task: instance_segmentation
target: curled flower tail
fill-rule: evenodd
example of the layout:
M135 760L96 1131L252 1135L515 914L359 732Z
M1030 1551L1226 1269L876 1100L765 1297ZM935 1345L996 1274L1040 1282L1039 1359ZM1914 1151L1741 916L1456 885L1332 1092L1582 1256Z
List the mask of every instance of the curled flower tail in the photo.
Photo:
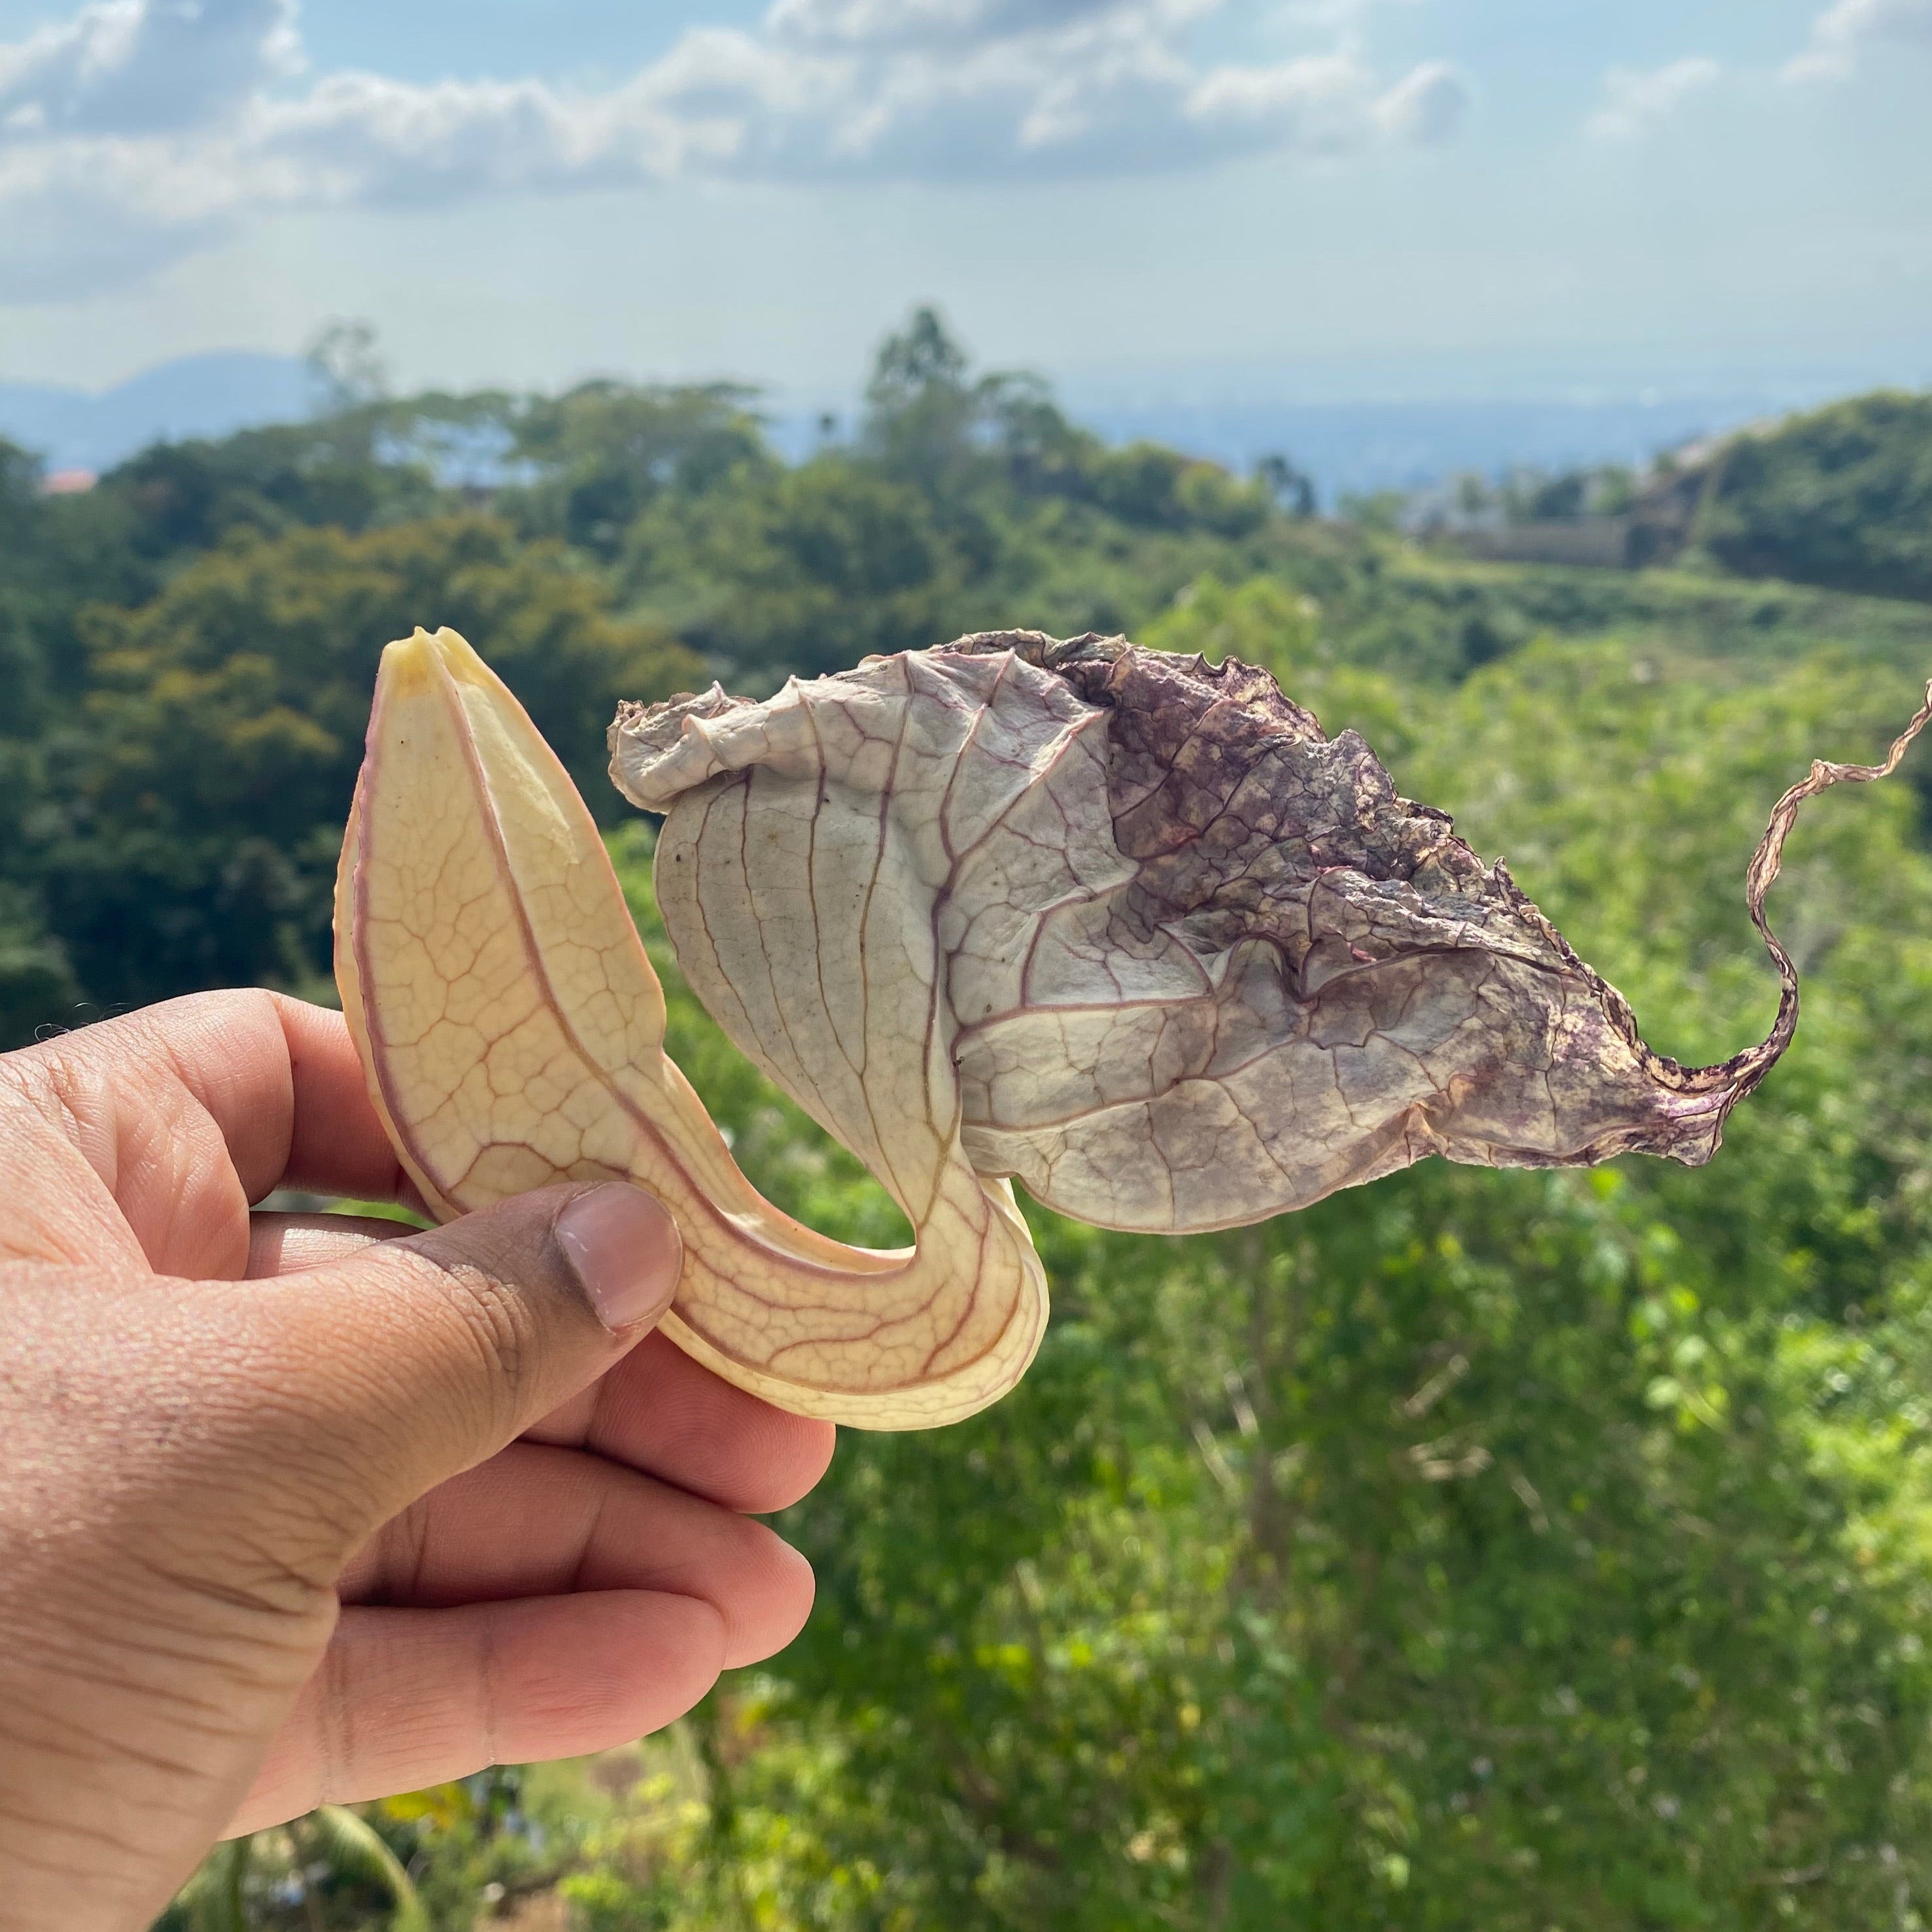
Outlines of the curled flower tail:
M1815 759L1808 776L1786 790L1778 801L1747 872L1746 902L1751 920L1761 936L1778 974L1780 991L1778 1014L1766 1040L1710 1068L1679 1070L1687 1091L1706 1087L1728 1090L1731 1106L1753 1091L1786 1050L1795 1034L1801 1000L1796 964L1768 924L1764 908L1766 896L1779 875L1784 845L1805 801L1840 783L1868 783L1892 775L1906 751L1932 718L1932 681L1928 681L1922 705L1894 740L1882 762L1861 766Z

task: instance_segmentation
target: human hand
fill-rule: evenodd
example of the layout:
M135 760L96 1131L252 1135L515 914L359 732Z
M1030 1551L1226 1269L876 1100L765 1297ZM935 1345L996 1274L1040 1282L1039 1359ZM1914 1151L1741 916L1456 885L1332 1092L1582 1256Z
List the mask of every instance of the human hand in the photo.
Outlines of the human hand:
M723 1667L754 1661L789 1642L810 1608L812 1579L804 1559L742 1512L778 1508L808 1490L830 1459L831 1427L783 1414L724 1384L650 1330L675 1288L680 1247L668 1214L624 1185L545 1189L422 1235L346 1217L250 1215L249 1205L279 1185L365 1198L410 1198L339 1015L257 991L193 996L0 1057L0 1927L110 1932L145 1926L217 1836L275 1822L325 1801L364 1798L462 1775L488 1764L588 1752L662 1726L696 1702Z

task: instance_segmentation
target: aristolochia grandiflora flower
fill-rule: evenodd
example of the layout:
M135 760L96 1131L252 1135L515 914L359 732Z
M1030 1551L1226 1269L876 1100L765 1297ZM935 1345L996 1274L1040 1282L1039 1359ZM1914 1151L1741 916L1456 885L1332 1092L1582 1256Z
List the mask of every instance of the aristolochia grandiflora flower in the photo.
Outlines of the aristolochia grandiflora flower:
M800 683L759 704L712 692L621 712L611 733L613 778L635 803L666 814L656 863L662 915L689 982L736 1046L868 1166L913 1222L915 1248L883 1253L829 1242L757 1195L662 1046L664 1002L588 811L515 700L462 640L446 630L389 647L338 889L338 978L386 1125L431 1207L451 1215L562 1177L628 1176L670 1204L685 1234L687 1263L668 1333L719 1374L786 1407L872 1428L912 1428L960 1418L999 1396L1024 1372L1046 1323L1046 1282L1010 1185L1090 1222L1169 1233L1224 1227L1286 1212L1430 1154L1494 1166L1580 1164L1636 1150L1699 1164L1792 1036L1798 1001L1791 962L1766 931L1784 991L1772 1036L1718 1067L1688 1070L1645 1047L1624 1000L1582 962L1499 866L1484 866L1438 812L1403 800L1359 736L1330 739L1261 670L1136 649L1120 639L987 633ZM1780 802L1748 881L1755 921L1801 800L1830 784L1888 772L1932 711L1931 694L1881 767L1822 766Z

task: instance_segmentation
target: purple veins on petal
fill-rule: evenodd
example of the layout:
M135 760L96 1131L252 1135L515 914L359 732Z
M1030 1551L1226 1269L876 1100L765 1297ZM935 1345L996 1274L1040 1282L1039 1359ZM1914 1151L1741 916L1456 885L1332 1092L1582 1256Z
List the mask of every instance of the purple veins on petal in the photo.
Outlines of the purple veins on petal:
M688 977L736 1045L905 1197L947 1124L981 1175L1014 1177L1048 1205L1100 1226L1172 1232L1229 1226L1294 1209L1431 1154L1485 1166L1582 1165L1638 1150L1698 1165L1714 1152L1729 1110L1756 1087L1790 1040L1798 1012L1796 974L1762 912L1786 835L1803 801L1830 785L1886 776L1932 714L1932 692L1880 766L1819 765L1780 801L1747 878L1747 904L1780 976L1780 1009L1769 1038L1716 1066L1690 1070L1646 1047L1624 998L1580 959L1500 865L1486 866L1438 811L1405 799L1356 732L1330 737L1260 669L1139 649L1119 638L980 633L789 687L762 704L711 692L622 710L611 733L613 778L635 803L668 814L658 860L665 921ZM739 904L809 848L811 874L787 900L784 946L768 946L754 918L706 920L700 908ZM715 806L729 797L739 836L707 836Z

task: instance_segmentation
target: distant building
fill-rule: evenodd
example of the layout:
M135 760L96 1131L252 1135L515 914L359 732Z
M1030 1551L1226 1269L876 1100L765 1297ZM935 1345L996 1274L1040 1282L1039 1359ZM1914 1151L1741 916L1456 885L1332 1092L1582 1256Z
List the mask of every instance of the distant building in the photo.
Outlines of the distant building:
M1636 569L1670 566L1689 548L1700 508L1736 435L1702 440L1660 456L1636 479L1627 503L1612 514L1587 508L1588 478L1570 472L1579 484L1580 514L1554 516L1516 514L1500 491L1490 490L1478 478L1447 484L1413 498L1404 526L1418 538L1447 542L1466 555L1485 561Z
M45 476L41 485L43 494L51 496L82 494L93 489L98 479L94 472L84 469L73 468L52 471Z
M1490 529L1472 529L1455 532L1455 540L1466 554L1486 561L1622 568L1630 565L1630 521L1626 518L1588 517L1567 520L1528 520Z

